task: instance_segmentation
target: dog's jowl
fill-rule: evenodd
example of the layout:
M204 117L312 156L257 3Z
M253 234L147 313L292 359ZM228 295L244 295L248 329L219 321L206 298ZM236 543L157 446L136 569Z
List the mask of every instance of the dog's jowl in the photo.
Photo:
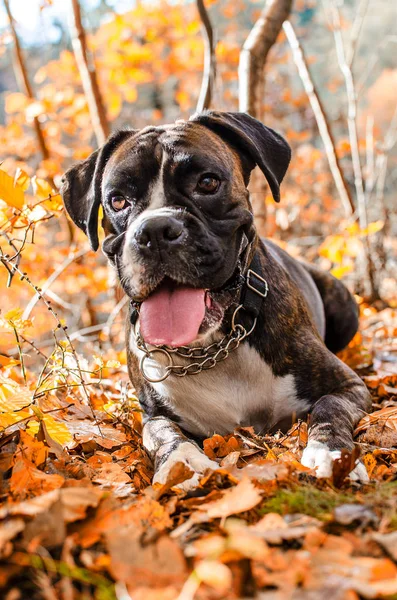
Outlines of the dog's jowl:
M102 204L104 217L102 224L106 234L103 250L116 270L124 290L132 302L126 336L130 376L146 415L142 441L155 462L155 481L164 481L174 462L185 461L195 474L183 487L195 486L206 469L218 466L200 450L200 440L217 432L226 434L238 426L253 426L257 432L289 428L294 418L310 416L309 441L302 458L303 465L315 468L318 476L330 476L333 461L343 448L353 448L353 428L370 406L369 395L362 381L333 354L347 345L357 330L358 320L356 302L342 283L315 267L295 260L270 241L257 238L247 187L252 169L257 165L266 177L275 201L279 201L280 185L290 161L290 147L280 135L244 113L206 112L176 124L117 132L85 161L72 167L65 175L62 192L66 209L75 223L86 233L94 250L98 248L98 210ZM363 464L358 463L351 476L364 481L367 477Z

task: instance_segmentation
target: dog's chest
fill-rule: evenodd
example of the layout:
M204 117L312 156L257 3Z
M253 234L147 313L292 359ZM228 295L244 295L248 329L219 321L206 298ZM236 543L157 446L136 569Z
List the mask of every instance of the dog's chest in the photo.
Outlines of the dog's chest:
M235 427L253 425L257 431L270 429L285 418L294 414L299 416L307 412L308 402L298 399L293 375L275 377L271 368L262 359L257 351L247 344L242 344L239 348L232 352L226 360L219 363L213 368L196 375L188 375L184 377L171 376L161 382L151 385L180 420L179 424L190 433L201 436L209 436L215 433L226 434L232 431ZM163 371L157 360L149 358L145 361L145 372L153 379L158 378ZM131 334L130 346L133 352L141 359L143 353L136 348L135 339ZM163 362L161 353L155 353L153 357ZM182 362L179 358L174 361Z

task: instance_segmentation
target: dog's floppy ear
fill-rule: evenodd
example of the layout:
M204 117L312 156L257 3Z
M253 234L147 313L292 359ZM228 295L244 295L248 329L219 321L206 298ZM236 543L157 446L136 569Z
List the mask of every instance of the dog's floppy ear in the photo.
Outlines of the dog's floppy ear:
M251 159L250 171L257 164L266 177L272 192L273 197L276 202L280 202L280 184L287 170L291 157L291 151L287 142L277 133L246 113L206 111L195 115L190 119L207 127L235 146L238 151L243 151L244 156Z
M62 177L61 193L66 210L73 221L87 236L93 250L97 250L99 245L98 232L98 214L101 201L101 189L102 177L106 162L117 146L129 137L135 134L137 130L123 130L113 134L101 148L95 151L85 160L72 166Z

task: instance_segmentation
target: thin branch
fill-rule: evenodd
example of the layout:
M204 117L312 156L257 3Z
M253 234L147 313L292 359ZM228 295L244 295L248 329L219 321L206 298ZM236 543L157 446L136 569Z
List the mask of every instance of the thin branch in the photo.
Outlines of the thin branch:
M216 73L215 45L213 28L206 8L203 0L196 0L198 12L202 23L203 36L204 40L204 58L203 77L199 97L196 108L197 112L201 112L211 106L212 96Z
M20 275L20 280L25 282L38 294L40 299L44 304L47 309L57 323L57 330L61 330L68 343L69 348L74 360L80 381L77 385L82 387L87 403L90 408L93 418L101 436L102 434L101 429L98 421L89 395L86 388L86 386L90 384L86 382L83 376L83 371L80 365L80 362L67 330L67 326L62 322L50 304L42 294L40 290L31 280L26 273L22 272L19 267L12 263L12 269ZM9 263L9 258L3 254L0 253L0 261L3 264ZM53 331L55 341L63 353L64 349L58 342L55 331Z
M289 16L292 5L292 0L267 0L259 18L250 32L244 44L240 54L239 69L239 110L260 119L263 100L264 68L269 51L274 44L281 30L283 23Z
M368 10L369 0L361 0L354 20L351 32L350 41L350 46L346 55L346 61L349 67L352 68L355 58L358 41L365 18Z
M17 32L15 28L14 21L9 4L9 0L4 0L4 4L8 17L14 44L15 53L14 62L14 70L20 88L30 100L35 100L35 98L32 87L29 80ZM34 116L33 123L37 139L43 159L49 159L49 152L41 126L41 124L37 117Z
M358 214L361 229L366 229L368 224L366 203L365 198L358 138L357 123L357 108L356 95L352 70L347 62L342 35L340 16L339 11L334 0L330 0L330 6L331 10L333 31L338 62L340 68L345 80L348 108L347 120L349 135L356 193Z
M314 85L303 50L299 43L292 25L289 21L286 21L283 26L284 31L291 47L293 59L296 65L303 85L311 105L316 120L320 135L324 145L329 165L340 199L346 215L348 217L355 212L355 206L338 157L336 152L334 139L325 110L320 99L319 94Z
M109 135L110 129L101 92L99 86L94 64L87 45L86 35L82 23L80 6L78 0L72 0L73 25L72 32L72 44L84 91L87 101L93 128L99 146L101 146Z
M374 147L374 119L372 115L369 115L366 120L366 187L365 191L367 196L367 203L369 197L370 191L373 189L375 180L375 170Z
M41 290L35 294L26 307L22 316L22 319L27 320L29 317L34 307L41 297L45 295L47 291L53 283L66 269L72 263L86 254L91 250L87 248L83 248L83 249L76 253L68 257L51 275L46 281L43 286Z
M124 295L111 312L106 322L89 326L74 332L70 336L71 340L77 339L81 341L86 341L87 335L100 332L105 336L110 338L111 330L115 320L118 315L129 300L128 296Z
M367 230L368 226L368 222L367 199L364 190L357 124L357 98L354 79L352 70L346 55L342 33L340 13L335 0L328 0L331 13L331 19L336 51L339 66L344 78L347 98L347 121L356 193L358 217L361 231ZM376 282L375 269L373 261L370 242L368 234L363 236L363 245L365 249L365 253L366 269L370 286L370 294L372 300L379 299L379 290ZM352 54L351 61L354 57L354 48Z

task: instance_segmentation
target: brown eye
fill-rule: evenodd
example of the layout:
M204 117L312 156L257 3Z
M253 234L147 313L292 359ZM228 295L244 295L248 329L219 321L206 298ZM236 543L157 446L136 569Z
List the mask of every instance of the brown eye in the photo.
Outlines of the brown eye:
M112 209L117 212L122 210L127 207L128 203L126 199L123 196L119 195L117 196L113 196L110 201Z
M204 175L199 180L197 185L197 189L200 193L211 194L215 193L218 190L220 183L219 179L213 176L209 175Z

